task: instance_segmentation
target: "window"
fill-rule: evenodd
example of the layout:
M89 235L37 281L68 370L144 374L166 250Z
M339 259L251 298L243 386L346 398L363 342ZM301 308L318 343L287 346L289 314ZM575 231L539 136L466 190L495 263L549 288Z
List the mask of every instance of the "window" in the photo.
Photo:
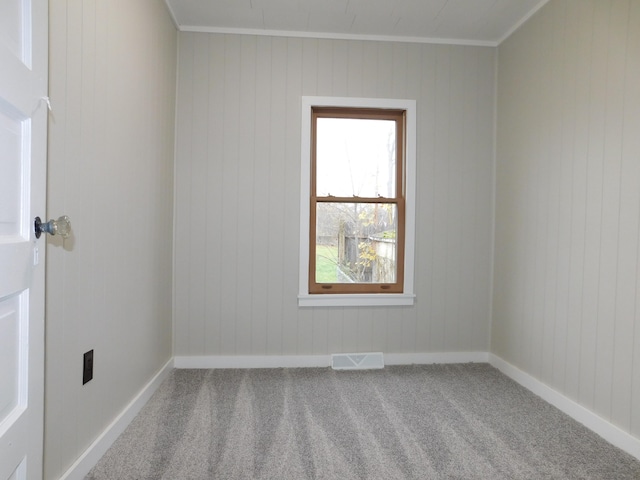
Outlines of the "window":
M300 254L300 305L405 305L413 303L413 259L415 164L415 101L402 100L362 99L312 97L303 97L302 168Z
M340 293L401 293L403 288L404 226L404 110L366 109L339 107L312 107L311 140L311 162L309 242L309 293L317 294Z

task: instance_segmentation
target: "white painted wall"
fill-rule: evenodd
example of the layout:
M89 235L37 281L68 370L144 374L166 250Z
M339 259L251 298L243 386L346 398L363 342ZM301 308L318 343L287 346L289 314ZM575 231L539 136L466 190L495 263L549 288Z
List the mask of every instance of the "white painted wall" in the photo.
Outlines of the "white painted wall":
M45 478L58 478L78 457L171 357L173 165L177 34L162 0L87 0L71 2L50 1L50 95L54 113L50 116L48 210L50 218L68 213L73 223L73 237L62 245L58 239L48 239L47 268L47 336ZM82 354L93 348L95 352L94 380L82 387Z
M633 435L640 436L640 40L640 0L569 0L551 2L499 47L495 269L492 338L492 352Z
M337 352L382 351L386 353L488 351L491 265L495 48L191 33L179 33L176 182L175 295L175 354L181 356L224 355L318 355ZM414 307L342 308L299 308L297 304L298 264L301 95L372 97L417 99L418 115L416 285L417 301Z

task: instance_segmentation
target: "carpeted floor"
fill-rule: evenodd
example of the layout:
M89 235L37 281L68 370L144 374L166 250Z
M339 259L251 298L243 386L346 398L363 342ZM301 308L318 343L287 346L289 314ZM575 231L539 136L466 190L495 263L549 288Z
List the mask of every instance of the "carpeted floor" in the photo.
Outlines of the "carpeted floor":
M383 480L406 479L590 479L607 480L640 479L640 462L608 443L487 364L388 367L373 371L336 371L324 369L175 370L86 478L91 480L162 479L296 479Z

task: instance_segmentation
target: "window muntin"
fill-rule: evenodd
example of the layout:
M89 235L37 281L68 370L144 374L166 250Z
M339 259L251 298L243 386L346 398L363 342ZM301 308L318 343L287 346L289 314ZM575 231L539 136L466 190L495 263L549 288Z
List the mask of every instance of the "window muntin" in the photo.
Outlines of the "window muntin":
M405 203L404 192L405 110L338 107L311 107L311 146L309 262L309 294L379 293L402 293L404 280Z

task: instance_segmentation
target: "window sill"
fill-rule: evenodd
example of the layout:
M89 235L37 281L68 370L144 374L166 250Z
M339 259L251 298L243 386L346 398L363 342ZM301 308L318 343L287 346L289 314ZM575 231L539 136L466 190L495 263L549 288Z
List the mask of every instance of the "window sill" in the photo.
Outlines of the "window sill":
M298 296L298 307L326 307L377 306L413 306L415 299L415 294L317 294L313 295L307 294Z

